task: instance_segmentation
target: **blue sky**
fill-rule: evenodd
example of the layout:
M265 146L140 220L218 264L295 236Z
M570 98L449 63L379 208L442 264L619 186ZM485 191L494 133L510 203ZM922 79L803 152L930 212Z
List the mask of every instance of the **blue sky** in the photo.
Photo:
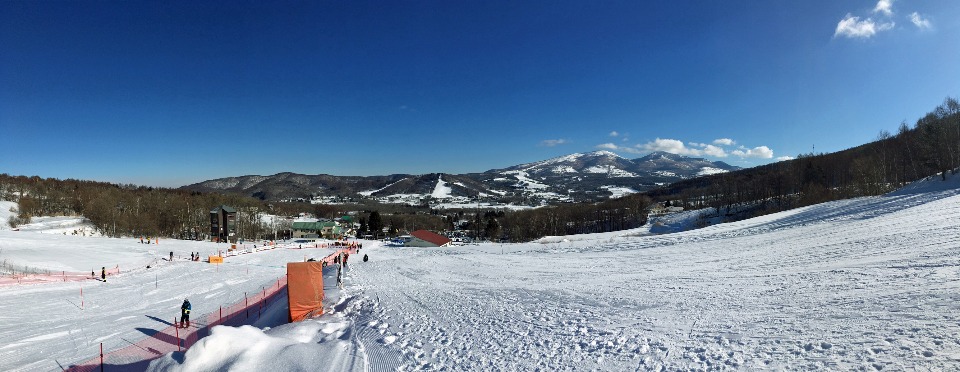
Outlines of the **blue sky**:
M480 172L572 153L607 149L632 159L659 149L748 167L812 151L833 152L869 142L883 129L894 133L902 120L910 125L948 97L960 97L960 1L636 1L430 1L265 2L9 1L0 1L0 173L174 187L213 178L289 171L308 174L361 175Z

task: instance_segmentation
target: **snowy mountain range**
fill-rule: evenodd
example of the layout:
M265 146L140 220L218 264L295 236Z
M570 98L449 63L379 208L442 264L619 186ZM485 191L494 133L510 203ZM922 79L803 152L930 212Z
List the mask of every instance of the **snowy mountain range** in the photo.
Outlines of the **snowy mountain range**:
M461 174L436 173L416 175L361 176L306 175L291 173L281 173L271 176L256 175L224 178L206 181L182 187L187 190L210 192L233 192L268 200L308 200L319 203L355 202L362 199L375 199L381 202L420 205L425 203L451 205L485 202L494 205L512 205L535 206L558 202L591 202L647 190L684 179L741 169L725 163L661 152L655 152L637 159L628 159L608 151L597 151L586 153L578 153L479 173Z

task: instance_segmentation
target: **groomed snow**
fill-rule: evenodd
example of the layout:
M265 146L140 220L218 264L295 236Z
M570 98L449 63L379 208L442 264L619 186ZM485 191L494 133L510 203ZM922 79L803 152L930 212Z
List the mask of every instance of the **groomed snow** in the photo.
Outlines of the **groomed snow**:
M443 181L442 177L438 177L437 183L430 197L437 199L444 199L452 197L452 187L447 186L447 182Z
M728 171L723 169L712 167L703 167L698 171L697 175L699 176L710 175L714 174L727 173Z
M448 248L395 248L364 242L370 261L352 260L334 313L317 320L278 326L263 332L262 327L216 328L212 335L185 353L169 354L151 364L155 370L240 369L246 368L352 370L631 370L684 369L753 370L954 370L960 363L960 176L947 181L932 178L898 193L826 203L743 221L670 234L652 235L647 228L615 233L549 238L526 244L490 244ZM277 275L286 261L302 259L297 251L275 251L248 255L247 260L221 266L218 274L207 264L176 262L123 274L110 283L88 282L92 302L82 312L73 303L78 283L52 284L0 288L0 339L0 370L51 370L66 359L93 356L90 347L100 340L137 339L136 328L148 328L171 315L186 290L207 312L211 303L235 299L240 288L255 287ZM96 256L112 239L0 231L0 243L18 237L19 243L47 253L53 263L70 249ZM149 287L157 273L163 280L159 289ZM4 256L15 261L21 255L4 250Z
M609 197L612 199L620 198L621 197L632 194L637 193L638 191L628 187L624 187L608 185L606 186L602 186L600 188L608 191L613 194Z

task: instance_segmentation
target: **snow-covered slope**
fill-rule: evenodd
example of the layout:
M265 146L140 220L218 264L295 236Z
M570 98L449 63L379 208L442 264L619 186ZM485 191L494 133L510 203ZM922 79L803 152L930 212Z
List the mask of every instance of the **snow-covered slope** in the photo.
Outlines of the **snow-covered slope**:
M651 235L648 229L603 234L552 238L529 244L493 244L448 248L393 248L364 244L371 261L352 260L336 313L322 321L285 325L265 331L252 328L219 331L184 354L170 355L154 363L156 370L188 370L200 364L212 370L239 366L296 368L333 358L329 370L658 370L954 370L960 363L960 281L960 180L926 180L889 195L831 202L742 221L671 234ZM109 284L93 283L88 286L97 308L81 311L71 304L77 283L0 288L0 311L6 318L0 325L0 370L56 369L54 362L84 353L98 341L89 337L136 339L136 332L167 316L181 295L167 287L189 288L191 298L233 299L242 288L280 272L284 261L300 259L297 251L277 251L223 266L217 274L208 265L172 264L160 271L135 270ZM109 239L56 236L0 230L0 244L20 234L24 240L4 246L3 254L14 261L24 256L5 247L25 244L57 261L70 249L96 255ZM160 290L148 287L156 272L162 280ZM38 266L44 262L36 258L24 261ZM97 243L76 246L83 238Z
M12 229L9 224L10 218L16 217L18 205L16 203L8 201L0 201L0 230Z

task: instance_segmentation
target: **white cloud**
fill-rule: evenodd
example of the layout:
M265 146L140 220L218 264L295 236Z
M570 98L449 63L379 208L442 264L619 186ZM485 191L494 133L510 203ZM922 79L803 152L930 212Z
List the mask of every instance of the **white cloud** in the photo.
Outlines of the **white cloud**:
M873 11L875 13L882 13L888 17L893 15L892 6L893 0L879 0Z
M717 145L730 146L735 144L737 143L733 140L728 138L720 138L722 139L717 139L713 141L713 144Z
M603 144L597 145L596 147L600 149L611 150L618 150L619 148L618 146L612 143L605 143Z
M595 146L596 148L604 150L624 152L634 154L640 153L640 151L634 148L630 147L626 147L618 146L613 143L606 143Z
M647 153L661 151L681 155L695 157L703 157L726 158L732 155L742 158L772 159L774 155L773 150L766 146L759 146L751 149L741 145L735 150L729 151L718 145L693 142L685 143L681 140L657 138L655 140L642 144L638 144L633 147L620 146L613 143L606 143L595 146L599 149L632 153ZM715 140L715 144L736 144L733 140L724 138ZM779 161L794 159L784 156L776 159Z
M768 159L773 157L773 151L766 146L761 146L751 149L735 150L730 153L734 155L743 158L759 158Z
M613 131L609 133L610 138L611 137L615 137L619 136L619 133L617 131Z
M922 18L916 11L909 16L912 23L917 27L921 29L930 29L932 26L931 22L927 19Z
M658 151L662 151L675 154L684 155L695 155L698 150L687 148L682 141L671 139L663 139L657 138L656 140L637 146L645 151L651 152Z
M568 143L570 142L564 139L548 139L550 140L545 140L541 142L540 146L552 147Z
M726 152L722 148L712 145L707 145L702 151L704 155L723 158L728 156Z
M646 152L662 151L675 154L689 156L703 156L726 157L727 153L722 149L716 146L691 142L690 145L703 148L702 150L688 147L681 141L672 139L663 139L657 138L657 140L636 146Z
M794 160L795 158L791 156L780 156L782 157L778 157L774 160L780 161L783 161Z
M835 31L834 37L841 36L852 38L870 38L878 32L891 29L895 26L894 22L878 23L869 18L860 22L860 17L855 17L848 13L847 16L839 22Z

